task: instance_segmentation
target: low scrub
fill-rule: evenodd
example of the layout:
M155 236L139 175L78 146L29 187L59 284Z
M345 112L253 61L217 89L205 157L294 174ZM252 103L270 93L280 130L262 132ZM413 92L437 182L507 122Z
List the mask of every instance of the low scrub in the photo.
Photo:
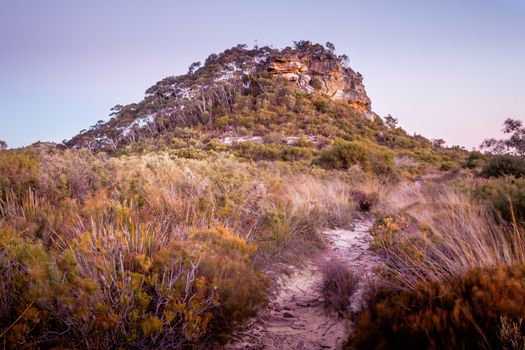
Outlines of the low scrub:
M370 303L369 308L362 314L350 339L346 345L346 349L519 349L508 346L522 339L524 328L515 329L516 324L521 325L521 321L525 316L525 266L521 264L497 267L487 269L474 269L461 276L438 282L422 284L410 291L402 292L384 290L378 293ZM514 330L509 330L509 325L514 324Z
M0 302L2 341L9 348L66 346L71 347L106 348L114 346L138 348L175 348L223 340L245 320L254 315L259 306L265 303L267 282L254 269L249 260L255 248L222 227L198 230L191 235L191 241L162 227L139 223L129 218L112 224L96 225L82 229L65 250L48 250L40 242L22 238L5 230L0 237L0 287L3 292ZM241 287L237 283L240 279L244 280Z
M358 141L352 141L350 142L340 142L320 152L319 156L315 161L316 164L327 169L347 169L355 165L359 165L365 171L378 175L390 175L395 172L394 157L394 153L386 148L370 142Z
M475 192L478 198L482 199L494 212L498 216L510 223L514 221L525 222L525 178L516 179L512 177L504 178L492 179L481 184L477 187Z
M4 198L6 194L12 192L16 194L23 193L28 189L37 186L39 182L40 157L36 151L28 150L0 150L0 199Z
M258 271L276 261L295 262L323 244L318 233L326 226L349 226L357 207L351 196L356 186L340 172L317 169L312 170L282 162L255 163L242 161L231 155L211 154L204 160L173 157L167 153L151 155L111 157L73 150L61 152L40 154L37 169L21 182L7 173L10 182L0 201L0 342L8 348L66 347L77 348L146 348L209 347L224 342L265 304L268 280ZM366 191L374 191L380 182L371 181ZM364 172L359 180L371 178Z
M273 161L279 160L284 161L291 161L310 160L314 153L314 149L303 147L286 145L271 143L267 143L241 142L234 147L238 156L256 161L264 160Z
M465 167L466 167L470 169L475 169L481 167L485 162L488 157L482 153L478 151L474 151L470 152L465 163Z
M525 161L521 158L516 156L508 155L496 155L491 158L485 165L480 172L480 176L485 178L506 176L507 175L513 176L517 178L521 177L525 175Z

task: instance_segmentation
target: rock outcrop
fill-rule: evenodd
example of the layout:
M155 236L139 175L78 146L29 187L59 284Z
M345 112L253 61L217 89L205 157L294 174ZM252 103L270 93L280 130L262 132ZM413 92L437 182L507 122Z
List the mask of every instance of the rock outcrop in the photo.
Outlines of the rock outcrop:
M343 65L340 59L334 55L325 53L319 54L308 52L283 54L270 57L267 68L269 73L275 76L280 76L287 80L297 83L302 89L309 93L316 91L327 95L334 100L345 100L353 107L363 113L367 114L371 114L371 102L364 87L362 75Z

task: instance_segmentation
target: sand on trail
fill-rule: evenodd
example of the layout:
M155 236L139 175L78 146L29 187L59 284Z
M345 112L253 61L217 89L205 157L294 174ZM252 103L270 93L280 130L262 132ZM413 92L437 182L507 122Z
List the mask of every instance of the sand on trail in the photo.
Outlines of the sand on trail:
M366 279L373 274L373 269L380 261L378 257L369 250L370 229L373 224L373 220L360 218L353 221L353 229L332 229L323 231L326 242L326 249L307 259L301 267L290 266L290 275L280 275L277 279L276 287L270 298L269 306L250 322L246 330L235 335L234 340L224 348L233 350L244 349L266 349L273 350L302 349L306 350L315 349L340 349L348 335L349 324L347 320L334 312L328 312L325 307L320 288L322 280L321 266L331 259L338 259L347 262L362 278L352 298L351 310L355 311L359 309L361 304L361 296Z

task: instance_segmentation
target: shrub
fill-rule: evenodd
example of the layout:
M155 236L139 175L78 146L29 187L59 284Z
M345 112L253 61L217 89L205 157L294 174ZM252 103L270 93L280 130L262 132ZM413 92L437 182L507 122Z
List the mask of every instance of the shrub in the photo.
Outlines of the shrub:
M452 161L447 161L442 163L441 162L440 169L442 171L450 171L456 169L457 167L456 163Z
M267 292L268 282L260 272L256 272L252 265L250 260L256 249L256 245L247 243L243 238L236 236L228 229L219 226L209 229L196 230L190 237L191 243L203 251L198 270L213 288L217 295L217 307L212 311L213 317L210 322L210 334L220 340L226 340L230 333L240 328L247 319L255 316L258 309L267 302Z
M476 195L483 200L489 207L493 209L496 214L509 222L512 222L514 218L521 222L525 222L525 178L513 179L515 178L506 178L504 179L495 179L481 185L475 190Z
M172 151L171 153L175 156L182 158L193 159L205 159L207 155L206 152L204 152L200 150L192 148L183 148L185 149L180 149Z
M375 297L370 306L359 318L354 332L346 345L346 349L474 349L487 348L498 349L503 348L500 332L500 317L516 321L525 317L525 266L521 265L488 269L474 269L462 276L444 281L421 285L411 292L397 292L390 290L384 290Z
M255 248L223 228L197 230L187 242L163 225L143 224L124 216L114 223L94 224L90 227L80 226L77 235L65 250L47 249L39 242L20 238L9 231L0 235L0 328L5 334L3 341L9 348L42 346L49 347L60 345L70 347L105 348L116 346L139 348L159 348L191 346L224 339L258 309L266 300L266 280L254 270L249 259ZM242 280L242 289L237 283Z
M319 90L323 87L321 82L318 78L314 77L310 82L310 84L315 90Z
M325 304L326 307L332 309L337 312L343 313L347 310L351 303L351 298L357 288L359 282L359 278L347 263L336 259L332 259L324 264L321 269L322 275L322 284L321 289Z
M525 336L523 333L523 319L521 318L515 322L507 317L503 316L500 319L499 337L501 341L502 345L502 349L507 350L521 350L525 349Z
M360 165L363 170L379 175L385 175L392 174L394 170L393 153L386 148L369 142L352 141L350 142L340 142L320 152L319 156L315 161L316 164L326 169L347 169L356 164Z
M474 169L480 166L484 163L486 157L481 152L477 151L474 151L469 153L469 155L465 164L466 167L470 169Z
M480 176L486 178L495 177L499 177L507 175L510 175L518 178L525 175L525 161L521 158L516 156L508 155L497 155L492 157L482 169Z
M313 152L311 149L304 147L300 147L287 145L271 144L263 144L251 142L243 142L236 145L235 148L238 156L256 161L264 160L273 161L279 160L286 161L295 161L311 159Z
M206 145L206 150L210 150L218 152L225 152L229 150L229 145L223 144L220 140L216 139L211 139Z
M364 191L358 190L354 190L352 193L352 200L357 203L357 209L362 212L369 212L379 201L379 194L376 192L372 192L368 193Z
M110 177L108 171L104 168L103 163L100 158L94 156L85 149L82 150L67 150L61 153L55 153L41 155L41 160L39 186L36 190L38 194L51 201L59 201L65 198L71 198L82 202L92 195L92 193L101 188L108 185Z
M39 182L39 175L40 163L39 154L34 150L27 149L25 150L0 150L0 198L3 198L7 192L13 192L17 194L25 193L30 188L35 188Z
M367 151L364 147L354 142L343 142L335 145L327 149L321 151L316 163L321 166L328 169L348 169L350 166L364 162L368 159Z
M61 344L70 347L105 348L110 346L151 347L179 346L201 342L207 333L211 315L210 311L216 303L213 288L202 278L195 273L198 263L191 254L173 240L166 242L159 231L154 232L141 225L129 224L131 226L94 228L92 232L86 232L71 242L71 246L62 252L46 251L40 243L5 235L0 245L2 290L12 291L3 294L2 306L7 316L0 321L0 327L5 330L7 343L14 348L20 346L30 347L39 346L51 347ZM23 315L22 319L14 320L18 315Z
M263 137L264 141L264 143L277 144L281 144L287 140L279 133L274 132L270 132Z

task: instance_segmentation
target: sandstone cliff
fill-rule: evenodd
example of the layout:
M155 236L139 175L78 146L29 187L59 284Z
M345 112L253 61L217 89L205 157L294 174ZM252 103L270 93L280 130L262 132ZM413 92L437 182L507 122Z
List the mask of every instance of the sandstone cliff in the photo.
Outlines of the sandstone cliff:
M316 91L330 96L333 100L346 100L353 107L363 113L370 114L371 110L371 102L366 93L361 74L355 72L351 69L343 66L341 60L334 55L324 53L318 54L307 51L303 53L296 53L282 54L271 57L268 64L268 71L275 76L280 76L290 81L295 82L304 90L309 93Z

